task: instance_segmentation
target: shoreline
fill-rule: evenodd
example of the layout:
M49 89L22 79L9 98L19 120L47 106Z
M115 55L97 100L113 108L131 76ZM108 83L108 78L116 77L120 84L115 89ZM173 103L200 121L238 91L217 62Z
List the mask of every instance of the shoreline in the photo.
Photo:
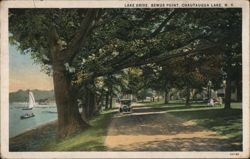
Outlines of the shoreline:
M41 145L45 144L50 140L56 136L57 128L57 120L54 120L36 127L26 131L16 136L9 138L9 151L31 151L38 150L41 146Z
M57 120L58 119L54 120L51 120L46 123L36 126L37 127L27 129L23 132L19 134L12 137L9 137L9 140L11 140L15 138L26 134L26 133L30 133L29 132L37 129L41 129L48 126L48 125L52 124L56 124Z

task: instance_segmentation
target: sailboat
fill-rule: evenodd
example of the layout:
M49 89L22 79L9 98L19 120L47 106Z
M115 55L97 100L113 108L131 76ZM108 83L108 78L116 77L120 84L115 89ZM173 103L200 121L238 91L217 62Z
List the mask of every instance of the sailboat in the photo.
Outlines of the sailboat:
M35 103L35 99L33 94L30 90L29 92L28 105L25 109L24 107L23 110L32 110L33 106L34 108Z
M33 94L30 90L29 92L28 105L25 109L24 107L23 110L32 110L33 106L34 108L35 103L35 99ZM32 112L30 113L25 113L24 115L20 116L20 119L25 119L30 118L35 116Z

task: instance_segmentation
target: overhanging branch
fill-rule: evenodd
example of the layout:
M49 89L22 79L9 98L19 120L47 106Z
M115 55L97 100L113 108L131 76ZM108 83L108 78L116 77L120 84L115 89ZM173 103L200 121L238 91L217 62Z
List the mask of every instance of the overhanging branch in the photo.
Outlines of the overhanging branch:
M138 61L132 65L134 67L143 65L151 63L156 63L168 60L174 58L181 57L189 55L200 54L204 53L204 51L206 51L216 47L216 45L211 45L213 46L209 46L199 49L187 51L186 52L180 51L175 52L175 50L171 51L172 52L168 52L166 51L165 53L161 54L158 56L150 58L147 59L142 61Z
M191 45L191 43L197 40L202 38L204 36L202 35L198 35L194 37L189 39L180 46L177 47L179 48L171 48L171 51L178 50L176 49L184 48L189 45ZM155 52L150 52L145 55L135 60L137 61L144 61L150 58L156 57L162 55L161 54L165 54L163 53L159 54L161 55L158 54L159 55L155 55ZM125 59L128 61L118 62L120 63L115 63L111 62L114 60L108 62L111 64L116 65L116 67L120 67L117 65L125 65L130 64L133 60L134 62L134 59Z
M123 69L130 67L136 67L152 63L158 63L160 62L169 60L174 58L181 57L189 55L202 54L206 51L216 48L219 45L211 45L206 47L194 50L192 50L184 52L178 51L180 52L176 52L176 50L170 51L172 52L166 52L155 57L152 57L142 61L138 60L131 60L131 62L124 65L121 65L114 67L111 69L105 72L96 72L92 75L95 77L102 76L108 74L113 74Z
M166 18L159 26L150 36L153 37L157 35L159 32L160 34L160 31L164 28L162 27L166 27L165 26L169 21L169 19L170 21L172 17L176 14L176 10L175 10L171 12Z
M98 12L98 10L96 9L89 9L86 14L86 16L81 23L80 28L75 34L73 37L66 50L64 50L65 54L65 59L70 60L72 60L76 55L79 51L82 46L82 45L85 41L85 39L91 29L93 23L95 19L96 15Z

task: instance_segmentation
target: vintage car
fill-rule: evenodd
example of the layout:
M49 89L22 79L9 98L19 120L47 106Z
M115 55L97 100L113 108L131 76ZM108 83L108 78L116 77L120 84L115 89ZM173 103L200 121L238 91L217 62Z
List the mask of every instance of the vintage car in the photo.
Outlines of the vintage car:
M119 110L121 113L124 112L131 112L131 100L129 99L120 99L119 101L120 105Z

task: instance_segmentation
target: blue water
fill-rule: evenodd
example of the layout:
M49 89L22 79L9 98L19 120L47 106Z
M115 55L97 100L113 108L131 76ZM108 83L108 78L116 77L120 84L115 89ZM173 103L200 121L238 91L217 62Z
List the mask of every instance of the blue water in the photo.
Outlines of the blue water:
M45 108L37 107L35 107L31 110L22 110L22 106L17 104L10 104L9 115L9 137L13 137L24 132L28 130L30 130L39 126L47 123L51 121L53 121L57 119L57 110L55 106L49 106ZM31 112L36 116L26 119L20 119L20 116L25 114L26 113L31 113Z

